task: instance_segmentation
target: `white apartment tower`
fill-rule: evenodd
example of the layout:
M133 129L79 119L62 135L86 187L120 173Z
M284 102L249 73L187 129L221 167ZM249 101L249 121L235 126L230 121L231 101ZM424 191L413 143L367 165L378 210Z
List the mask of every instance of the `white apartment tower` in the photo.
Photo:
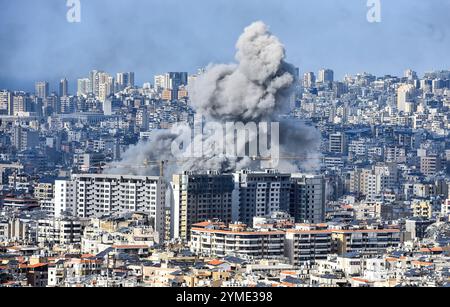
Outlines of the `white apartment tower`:
M76 182L68 180L55 180L55 208L54 213L55 217L60 217L66 213L71 215L76 216Z
M399 112L411 113L414 112L415 102L415 96L416 90L414 86L410 84L405 84L401 86L400 86L397 91L397 107Z
M164 227L165 185L161 177L139 176L101 175L85 174L83 175L73 175L71 180L56 181L55 186L55 214L58 218L64 212L68 212L75 216L87 218L115 213L140 212L147 213L153 219L155 230L161 234L164 234Z
M91 81L89 78L86 78L82 79L78 79L77 84L77 96L87 96L91 91Z
M319 71L318 78L318 82L321 83L332 83L334 80L334 74L333 70L329 69L322 69Z

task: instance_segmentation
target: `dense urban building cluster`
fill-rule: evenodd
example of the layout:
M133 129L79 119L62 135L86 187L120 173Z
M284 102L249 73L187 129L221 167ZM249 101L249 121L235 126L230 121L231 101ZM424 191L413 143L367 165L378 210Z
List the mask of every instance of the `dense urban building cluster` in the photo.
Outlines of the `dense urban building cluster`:
M244 169L231 172L209 171L168 173L164 161L146 161L160 168L160 173L152 176L113 171L109 167L119 164L125 152L138 142L152 142L151 132L168 130L176 123L193 124L196 113L190 104L189 86L201 73L171 72L153 77L153 81L137 87L134 72L111 74L96 70L76 82L77 89L72 89L67 79L62 79L53 93L48 82L36 82L34 92L0 90L0 287L160 287L354 287L449 286L450 276L450 71L435 71L421 76L409 69L403 76L375 76L364 72L336 82L333 70L325 69L299 75L292 103L284 117L315 127L321 134L321 152L315 162L318 167L291 173L270 169Z

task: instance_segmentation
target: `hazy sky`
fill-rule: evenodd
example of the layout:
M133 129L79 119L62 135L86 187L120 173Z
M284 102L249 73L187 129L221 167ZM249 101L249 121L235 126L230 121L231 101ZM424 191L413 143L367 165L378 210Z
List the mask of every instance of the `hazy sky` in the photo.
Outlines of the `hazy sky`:
M56 81L65 76L71 81L72 89L77 78L87 76L89 70L98 69L113 73L120 71L135 71L138 84L148 81L153 82L153 75L167 71L187 71L191 72L212 62L231 62L234 58L234 45L244 27L257 20L263 20L286 46L288 61L300 67L300 71L316 71L322 67L328 67L334 69L338 77L365 71L378 75L391 74L402 74L403 70L410 67L421 73L435 69L449 69L450 35L450 0L382 0L382 22L373 24L367 22L367 0L95 0L81 0L82 8L81 23L68 23L66 19L66 0L0 0L0 88L32 90L36 80L47 80L52 82L51 89L56 90Z

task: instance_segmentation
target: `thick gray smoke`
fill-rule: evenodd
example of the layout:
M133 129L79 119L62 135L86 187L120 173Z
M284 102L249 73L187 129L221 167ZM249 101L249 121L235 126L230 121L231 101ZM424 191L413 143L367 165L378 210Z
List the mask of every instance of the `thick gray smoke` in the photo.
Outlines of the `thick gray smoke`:
M219 121L256 121L268 119L286 109L289 105L289 99L292 93L292 89L295 79L295 70L293 66L284 62L285 56L285 49L278 39L269 32L266 25L261 22L256 22L244 30L236 45L237 50L236 59L238 64L210 66L204 74L199 77L190 89L192 105L200 114Z
M173 158L171 151L171 143L179 136L170 131L157 131L152 133L151 137L151 141L145 142L141 142L136 145L130 147L123 155L121 161L112 163L105 168L105 173L111 174L124 175L122 174L144 176L153 175L155 176L160 174L160 166L159 162L165 160ZM164 166L167 174L174 173L178 170L178 165L174 164L168 164Z
M236 64L210 65L189 88L191 104L198 114L204 117L207 123L225 123L229 122L246 124L250 122L280 122L280 140L279 149L281 160L277 167L281 171L295 172L301 169L310 170L317 167L320 136L317 130L298 121L280 118L289 108L294 94L293 90L297 80L294 66L285 62L285 50L278 38L271 34L263 22L256 22L246 28L237 43ZM180 160L172 155L172 145L183 129L190 131L187 126L175 128L167 132L156 132L149 143L141 143L129 149L123 156L123 161L110 171L116 173L155 174L159 172L158 165L143 166L145 161L169 160L166 171L166 176L174 172L215 170L225 172L249 168L253 169L272 166L267 162L254 161L249 158L241 158L216 152L218 138L213 134L202 135L203 149L203 156ZM191 152L193 144L182 145L187 152ZM249 135L249 141L258 140L258 135ZM224 147L236 145L233 137L233 144L229 144L230 140L226 140ZM234 135L234 130L224 132Z

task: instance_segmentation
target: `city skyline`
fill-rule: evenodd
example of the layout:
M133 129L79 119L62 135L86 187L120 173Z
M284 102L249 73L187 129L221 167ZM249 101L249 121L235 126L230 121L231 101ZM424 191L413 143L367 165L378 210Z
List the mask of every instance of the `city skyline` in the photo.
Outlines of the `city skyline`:
M447 34L450 28L444 12L450 7L446 1L434 1L430 3L415 1L396 1L382 2L382 18L380 23L369 23L366 19L367 10L366 1L338 1L332 6L325 5L323 1L312 3L285 0L282 4L269 0L262 3L249 0L242 3L193 1L192 6L181 6L175 1L138 1L111 4L105 0L82 2L81 23L68 23L66 19L67 8L65 1L49 1L37 4L20 0L2 4L0 42L4 47L0 54L0 88L32 90L35 81L46 80L55 85L61 78L68 78L73 89L76 80L92 69L111 71L136 71L136 83L141 84L160 72L178 70L192 72L211 63L224 63L233 62L234 40L242 27L254 21L261 20L269 24L272 31L277 33L288 51L287 60L299 67L301 72L316 71L323 67L332 68L340 80L344 75L368 72L378 75L385 74L400 75L406 68L413 68L421 74L432 70L447 69L450 64L442 62L450 42ZM11 16L23 16L19 20Z
M160 1L50 0L24 5L24 1L0 2L0 178L0 288L33 287L170 287L173 295L163 296L169 302L264 302L279 302L276 288L373 287L450 287L450 69L448 61L447 13L450 1L341 0L308 2L264 0L216 0Z
M4 90L21 92L22 91L29 94L37 94L36 89L37 84L48 83L48 88L49 94L53 94L59 95L60 91L61 82L67 82L68 86L68 91L69 96L76 96L79 85L78 82L82 80L88 80L90 72L97 71L106 74L114 78L114 82L118 83L116 79L119 74L135 73L129 70L125 71L119 71L115 72L96 69L92 69L74 80L69 79L66 77L57 78L52 81L41 79L37 79L29 84L23 86L19 86L15 88L9 88L0 86L0 90ZM333 74L333 81L344 81L348 77L355 77L359 75L367 74L379 78L390 76L398 78L405 78L405 74L409 71L416 73L417 77L423 77L428 74L434 74L438 72L445 72L450 70L443 67L439 69L427 71L421 74L417 72L414 68L410 67L397 74L393 74L385 73L380 75L376 75L369 71L356 72L355 74L348 74L340 78L340 76L336 77L336 71L329 67L322 67L317 71L308 71L310 70L300 71L298 82L303 85L305 76L307 74L313 73L317 81L320 77L320 72L324 70L331 70ZM133 83L135 87L141 87L147 83L156 86L155 82L155 78L172 72L164 71L150 77L142 83L136 82ZM194 76L207 67L197 68L197 71L181 72L186 73L190 76Z

